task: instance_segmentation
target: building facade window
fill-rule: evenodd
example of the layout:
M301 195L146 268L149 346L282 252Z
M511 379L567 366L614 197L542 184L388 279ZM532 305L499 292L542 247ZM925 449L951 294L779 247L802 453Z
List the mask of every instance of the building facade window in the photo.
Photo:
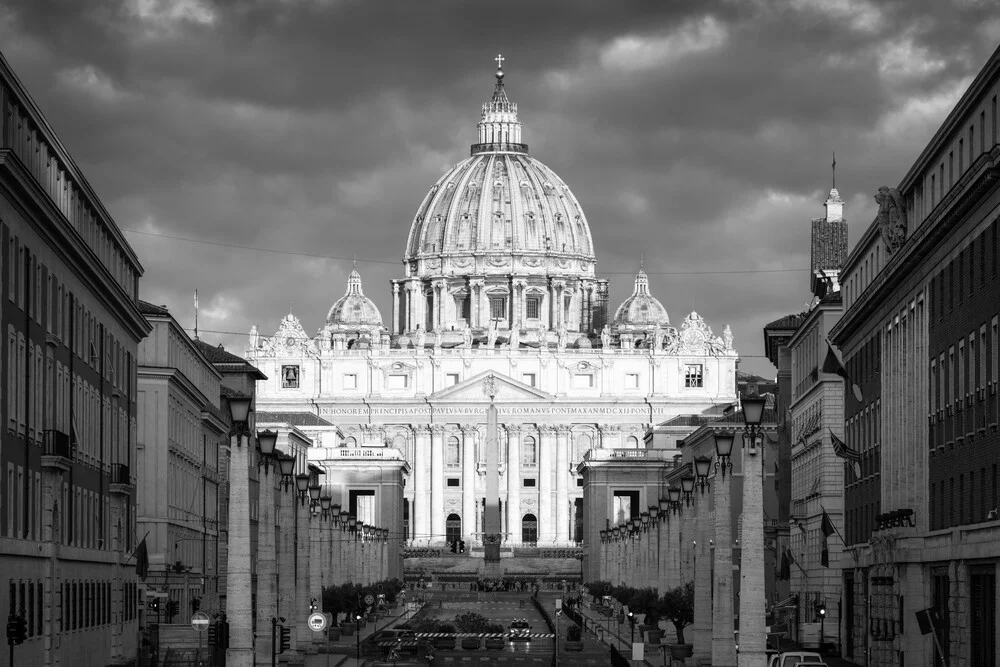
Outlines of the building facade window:
M451 436L446 440L445 451L445 462L447 467L458 468L461 464L461 450L459 439L455 436Z
M538 527L537 518L532 514L525 514L522 519L522 539L524 543L531 545L537 544L538 539Z
M456 386L459 382L459 374L455 373L446 374L446 379L445 386Z
M521 463L523 467L535 467L537 464L537 444L535 438L532 436L526 436L523 440L521 446Z
M529 296L526 300L526 317L529 319L539 319L540 315L540 304L541 300L540 297L534 296Z
M688 364L685 368L685 388L698 388L703 387L703 366L700 364Z
M490 314L491 319L505 319L507 310L507 298L504 296L489 296Z
M522 382L527 385L532 387L536 386L536 373L522 373Z
M343 389L348 390L353 390L357 389L357 374L343 374Z
M390 374L388 377L388 389L393 390L399 390L406 389L408 385L408 376L404 374Z
M636 373L625 373L625 389L639 389L639 375Z

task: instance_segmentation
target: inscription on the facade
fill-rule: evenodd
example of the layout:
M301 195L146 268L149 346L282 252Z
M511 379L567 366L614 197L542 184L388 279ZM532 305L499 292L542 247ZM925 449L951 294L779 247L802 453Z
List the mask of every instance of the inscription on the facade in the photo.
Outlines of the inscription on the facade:
M438 406L433 411L427 406L372 407L356 406L354 407L324 407L319 410L321 415L340 417L356 416L377 418L382 417L428 417L432 414L462 416L482 415L483 411L482 407L468 406ZM550 406L499 406L498 413L502 416L532 416L536 415L551 416L644 416L650 414L650 408L646 406ZM653 407L653 412L664 412L660 408Z

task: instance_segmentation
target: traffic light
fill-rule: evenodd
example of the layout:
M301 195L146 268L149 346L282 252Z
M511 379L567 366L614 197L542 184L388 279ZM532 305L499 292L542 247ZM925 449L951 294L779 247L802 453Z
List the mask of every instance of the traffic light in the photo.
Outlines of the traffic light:
M459 543L459 553L465 553L465 544L464 540L460 540Z
M194 612L198 612L200 609L201 599L199 598L193 598L191 602L192 610Z
M157 598L153 598L148 601L148 606L151 611L157 614L159 613L159 601Z
M287 650L290 650L290 640L291 628L279 624L280 638L280 647L277 653L282 653Z
M8 619L6 629L7 639L8 645L13 645L21 643L17 641L18 629L17 617L12 614L8 616Z
M816 611L817 617L821 619L825 618L826 614L826 608L824 602L817 602L815 607Z
M208 645L213 647L217 646L218 642L218 623L213 623L209 625L208 632Z
M313 597L312 596L310 603L310 612L312 613L317 611L318 607L317 602L317 598Z
M23 609L22 613L15 617L15 628L16 628L14 640L14 644L22 644L27 638L27 622L23 614Z
M220 622L219 633L219 637L221 648L228 649L230 642L230 632L229 634L230 626L228 620Z
M458 553L458 551L459 541L452 541L450 544L450 551L453 553Z
M174 600L168 601L168 608L167 615L171 618L179 614L179 602Z

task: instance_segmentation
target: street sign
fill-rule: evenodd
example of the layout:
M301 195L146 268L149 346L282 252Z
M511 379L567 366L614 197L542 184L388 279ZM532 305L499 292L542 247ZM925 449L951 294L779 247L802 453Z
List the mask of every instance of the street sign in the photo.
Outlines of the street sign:
M558 597L555 601L555 607L557 610L562 608L562 599Z
M328 619L326 615L322 613L315 612L310 615L307 622L309 629L315 632L323 632L327 627L328 623Z
M210 624L210 618L206 613L198 611L194 613L191 618L191 624L194 629L199 632L207 631Z
M371 594L366 594L364 598L364 600L365 604L370 606L374 603L375 599Z

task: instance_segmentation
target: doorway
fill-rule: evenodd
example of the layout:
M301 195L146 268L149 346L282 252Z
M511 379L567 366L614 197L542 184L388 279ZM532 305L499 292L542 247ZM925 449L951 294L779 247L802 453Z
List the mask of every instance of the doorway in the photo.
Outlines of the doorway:
M458 541L461 539L461 535L462 521L459 515L452 513L446 518L446 541L450 543Z

